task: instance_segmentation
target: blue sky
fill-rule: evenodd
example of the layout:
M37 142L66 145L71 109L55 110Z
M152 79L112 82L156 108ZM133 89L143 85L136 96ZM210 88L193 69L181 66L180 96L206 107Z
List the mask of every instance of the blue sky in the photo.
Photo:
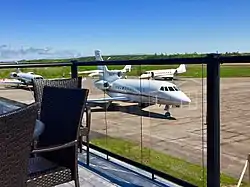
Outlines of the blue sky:
M37 49L42 49L48 47L58 51L67 50L72 50L77 51L83 55L93 55L94 49L99 49L105 54L161 53L210 52L241 51L243 52L250 51L250 13L249 9L250 5L250 1L223 0L219 1L211 0L39 0L1 0L0 22L1 26L0 33L0 45L7 45L10 50L17 50L23 47Z

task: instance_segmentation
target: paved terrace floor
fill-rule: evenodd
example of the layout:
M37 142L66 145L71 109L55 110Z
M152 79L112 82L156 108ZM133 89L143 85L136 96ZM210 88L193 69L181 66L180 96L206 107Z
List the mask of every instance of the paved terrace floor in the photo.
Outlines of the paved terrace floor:
M79 174L80 186L89 187L115 187L119 186L130 187L140 187L138 186L145 187L175 187L179 186L160 178L156 178L155 180L151 180L151 175L144 171L137 169L134 167L111 158L108 162L100 153L95 152L94 154L90 154L90 164L91 165L87 166L85 161L86 155L84 151L81 155L79 152ZM75 186L73 181L62 185L58 185L58 187L70 187Z

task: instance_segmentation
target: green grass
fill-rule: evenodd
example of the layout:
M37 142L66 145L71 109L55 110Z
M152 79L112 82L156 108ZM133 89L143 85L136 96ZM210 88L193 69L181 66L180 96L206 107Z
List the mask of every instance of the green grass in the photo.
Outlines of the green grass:
M142 163L156 169L164 172L178 178L198 186L203 186L203 180L206 186L206 175L204 180L203 177L203 170L201 166L186 161L179 158L174 157L145 147L141 148L138 144L120 139L116 138L112 138L108 137L109 138L100 138L91 140L91 143L117 154L138 162ZM221 186L225 186L236 185L238 181L238 179L233 178L224 174L221 174ZM245 182L242 186L249 186ZM206 168L205 170L205 175L206 173Z
M62 77L64 73L66 78L70 76L70 67L52 67L50 68L41 68L33 69L35 68L24 69L26 68L20 69L24 72L32 71L37 74L39 74L45 77L46 78L57 78ZM250 66L245 65L243 66L236 66L222 65L221 67L221 71L220 73L221 77L250 77ZM143 65L141 66L133 66L133 68L131 72L127 73L127 75L134 76L138 76L142 73L148 70L152 70L170 68L175 68L178 66L176 65L161 66L157 65L153 66L147 66ZM187 72L179 75L181 77L189 77L198 78L202 77L202 66L200 65L188 65L187 68ZM15 69L1 69L0 74L0 78L5 78L9 77L10 72L15 71ZM90 66L88 67L81 67L77 68L81 71L86 70L95 70L97 66ZM109 69L121 69L125 66L108 66ZM203 72L203 76L206 76L206 67L204 66Z

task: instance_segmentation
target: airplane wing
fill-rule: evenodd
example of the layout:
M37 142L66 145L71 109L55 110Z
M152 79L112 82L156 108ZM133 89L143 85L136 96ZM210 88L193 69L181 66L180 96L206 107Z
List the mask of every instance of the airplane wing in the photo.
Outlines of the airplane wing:
M0 79L0 86L1 84L8 85L14 85L12 84L17 85L23 84L23 82L15 79Z
M93 99L89 99L88 98L87 103L102 103L116 101L129 101L129 99L125 97L108 97L104 98Z
M87 76L91 77L100 75L100 72L93 72L95 73L91 73Z
M95 73L96 74L102 72L102 70L91 70L87 71L79 71L78 74L90 74Z

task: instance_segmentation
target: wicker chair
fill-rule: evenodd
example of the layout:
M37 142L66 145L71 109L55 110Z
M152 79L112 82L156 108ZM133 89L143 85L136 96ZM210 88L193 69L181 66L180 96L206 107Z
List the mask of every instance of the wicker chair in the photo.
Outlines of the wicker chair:
M45 129L39 138L36 149L31 152L37 155L30 158L28 186L53 186L69 182L73 180L75 181L75 186L79 187L78 168L78 162L77 141L79 130L80 120L86 104L88 93L88 89L74 89L51 87L45 86L43 90L43 95L41 105L40 119L45 125Z
M35 79L33 83L34 89L34 95L35 101L40 102L42 101L42 97L43 91L44 86L49 86L67 88L81 88L82 86L82 77L80 77L76 78L58 79L55 80ZM89 136L91 120L91 110L89 106L86 106L84 110L85 110L86 114L86 122L84 126L82 123L82 116L80 122L81 122L79 134L78 145L79 145L80 153L82 153L82 144L83 136L86 137L87 151L87 164L89 164Z
M6 113L0 115L0 187L22 187L26 186L27 177L28 171L28 162L31 149L31 144L33 137L33 135L38 108L38 103L33 103L31 104L16 110Z

